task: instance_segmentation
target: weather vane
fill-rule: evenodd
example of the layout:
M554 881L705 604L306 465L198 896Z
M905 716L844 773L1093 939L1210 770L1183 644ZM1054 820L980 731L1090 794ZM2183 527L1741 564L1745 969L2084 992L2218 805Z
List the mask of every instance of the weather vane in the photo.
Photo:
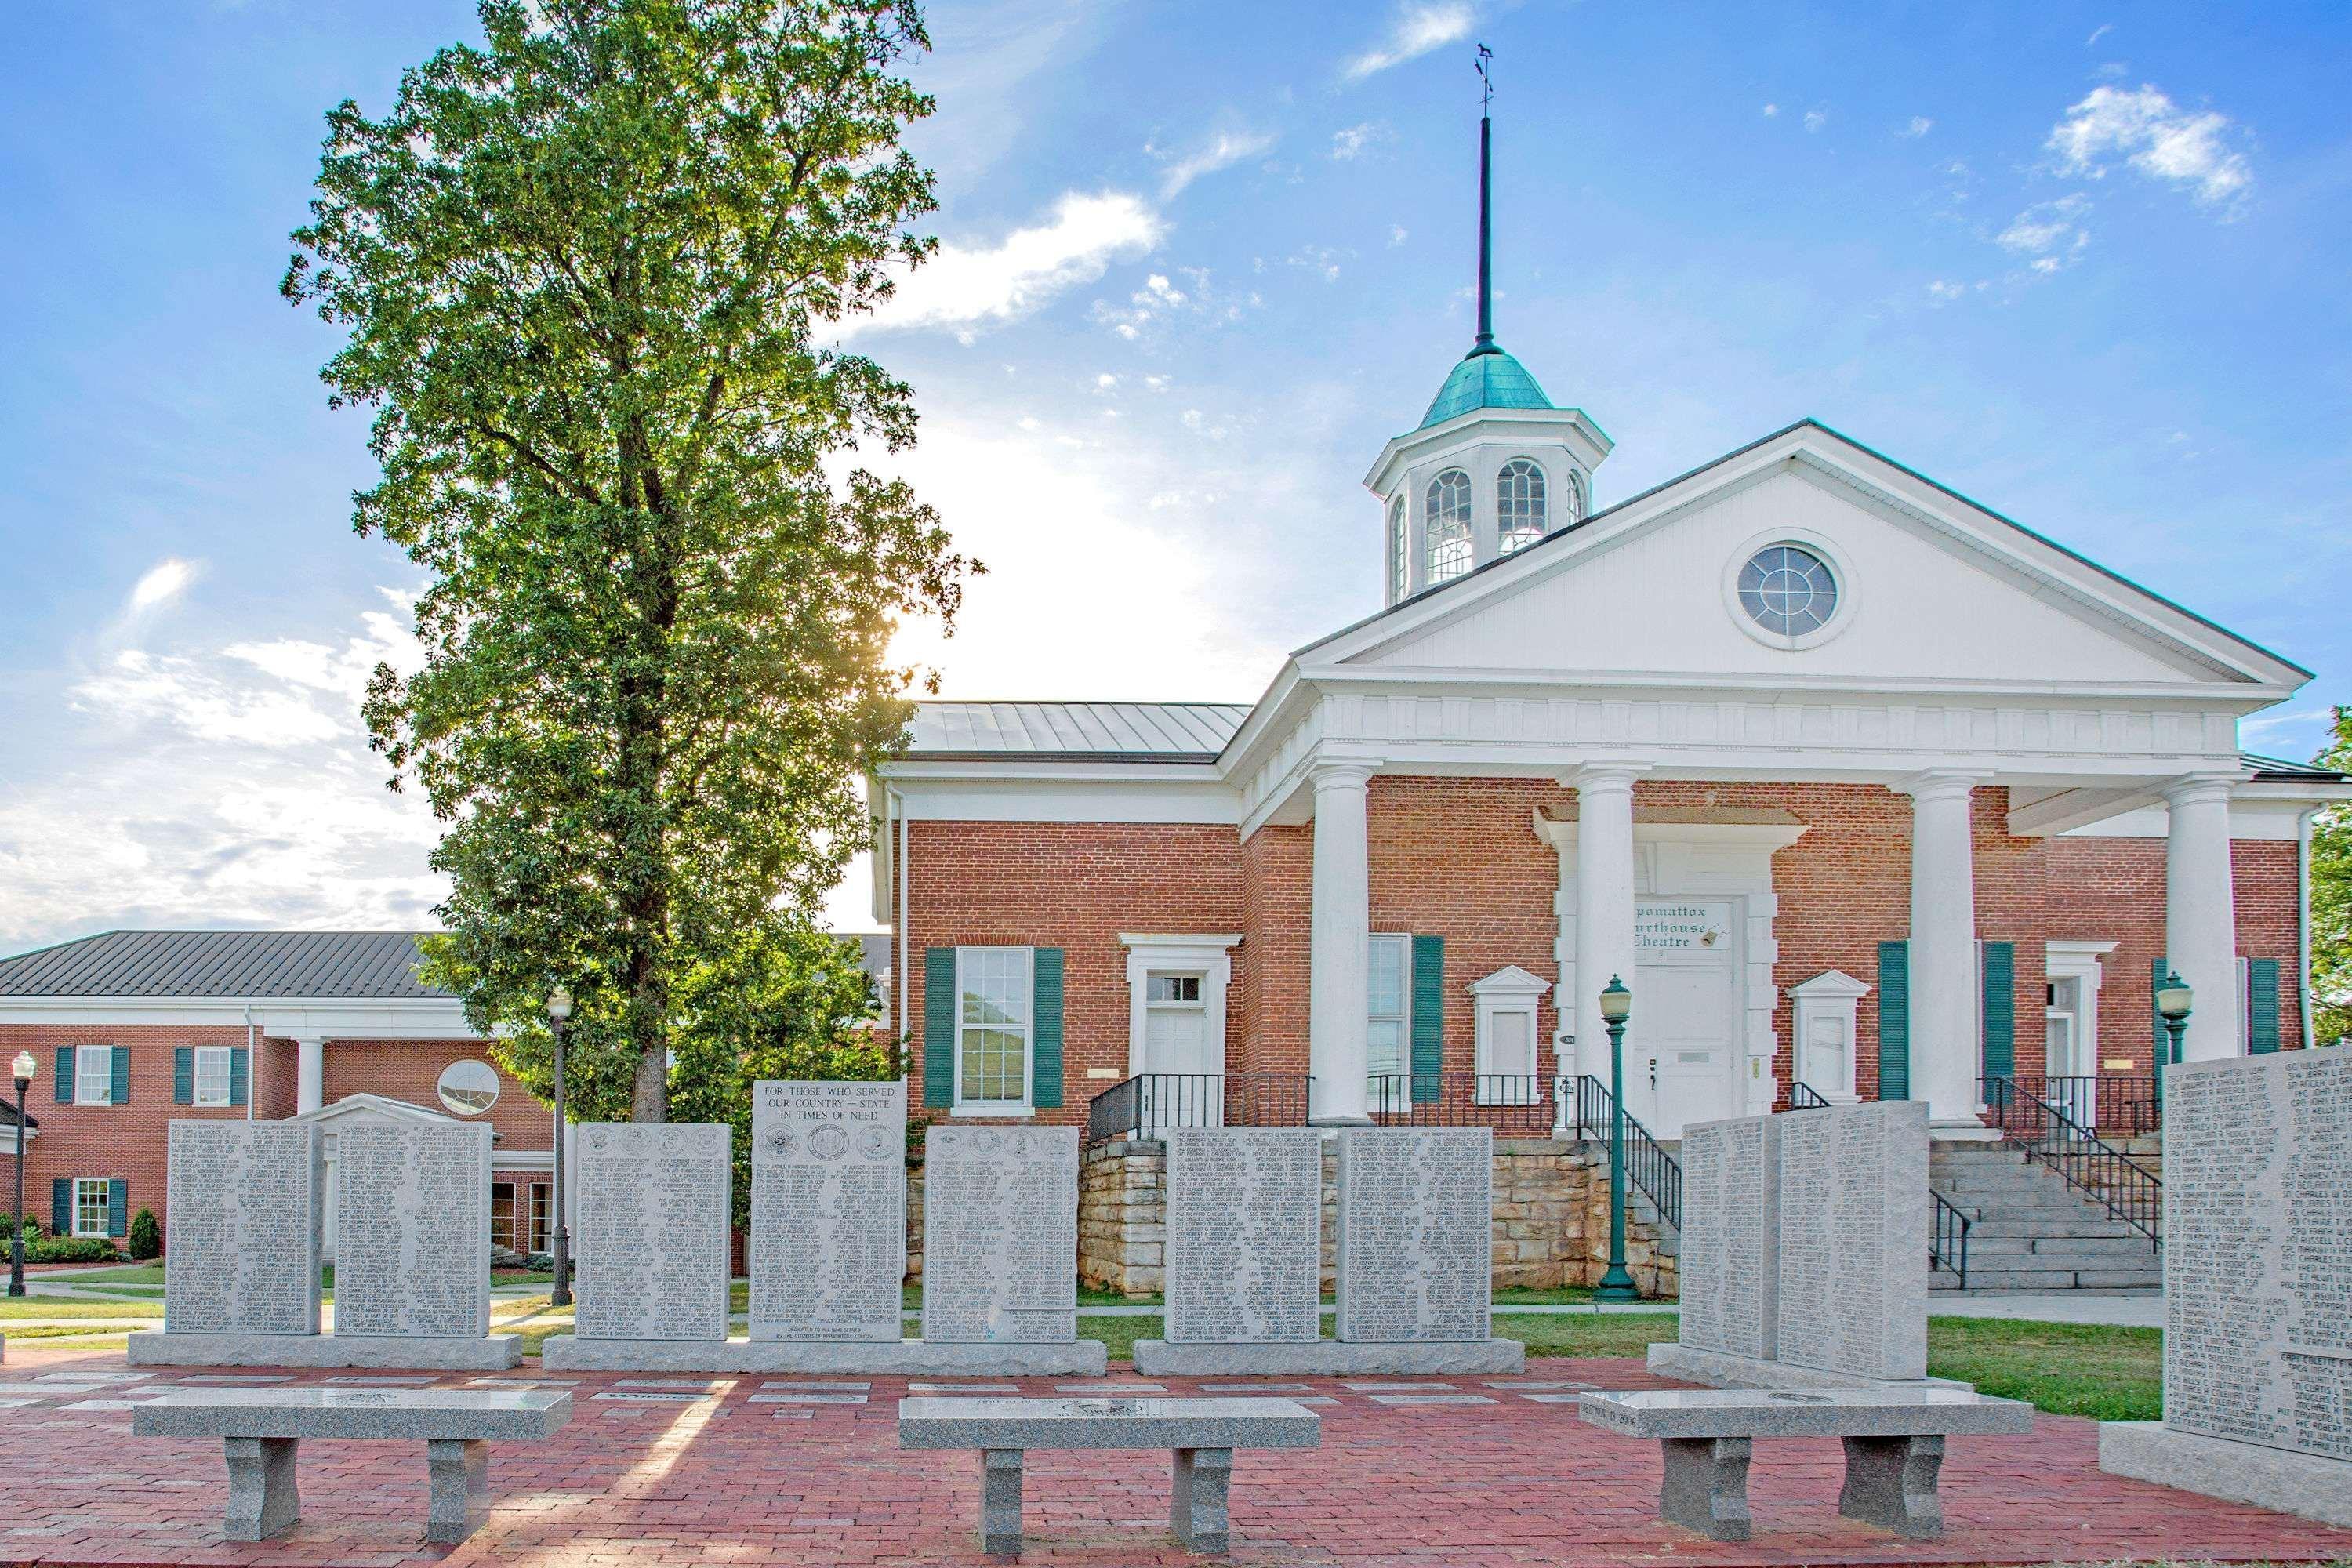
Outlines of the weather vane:
M1482 43L1476 46L1475 68L1482 80L1482 113L1490 111L1493 93L1493 84L1490 70L1490 63L1494 57L1491 49Z

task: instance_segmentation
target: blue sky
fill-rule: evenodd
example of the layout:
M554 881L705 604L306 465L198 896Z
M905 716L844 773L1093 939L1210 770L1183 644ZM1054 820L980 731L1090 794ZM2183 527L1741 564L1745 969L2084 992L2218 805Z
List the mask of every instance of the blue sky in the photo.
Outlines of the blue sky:
M2316 670L2302 699L2248 728L2250 746L2307 755L2330 701L2351 700L2352 355L2343 262L2352 244L2352 126L2340 109L2352 28L2341 6L1638 6L1601 4L1141 5L1017 0L934 7L935 55L917 68L941 110L912 141L940 174L942 257L853 341L915 384L925 431L906 469L990 568L951 642L910 630L953 696L1253 699L1287 650L1378 605L1378 514L1359 481L1384 438L1412 425L1471 333L1476 98L1471 43L1497 50L1497 331L1558 402L1584 406L1619 443L1595 484L1604 505L1801 416L1813 416ZM367 669L403 652L406 563L348 530L348 493L370 479L362 416L328 411L315 374L333 339L275 294L331 103L385 107L401 68L474 27L463 5L123 4L36 7L13 18L20 71L0 100L0 949L124 924L422 924L435 898L429 815L384 793L354 713ZM838 904L844 924L866 924L855 878Z

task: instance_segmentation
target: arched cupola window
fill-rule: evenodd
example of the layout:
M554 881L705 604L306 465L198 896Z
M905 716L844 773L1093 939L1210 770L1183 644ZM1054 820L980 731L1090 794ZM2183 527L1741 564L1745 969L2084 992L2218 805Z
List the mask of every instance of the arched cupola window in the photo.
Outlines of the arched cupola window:
M1405 499L1401 493L1391 501L1389 512L1391 599L1393 603L1406 596L1409 574L1409 552Z
M1580 475L1571 470L1566 477L1565 486L1563 527L1573 525L1583 518L1586 510L1584 487Z
M1516 458L1502 466L1497 480L1497 553L1507 554L1539 541L1547 531L1548 502L1545 476L1541 468L1530 459Z
M1425 583L1433 585L1462 574L1472 566L1472 486L1466 472L1450 468L1434 477L1428 488L1425 510Z

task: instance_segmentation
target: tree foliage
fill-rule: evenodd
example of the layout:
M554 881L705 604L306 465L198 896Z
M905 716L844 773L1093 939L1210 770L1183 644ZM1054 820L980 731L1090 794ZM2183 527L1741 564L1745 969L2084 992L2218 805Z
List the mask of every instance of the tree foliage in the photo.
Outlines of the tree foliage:
M667 1116L664 1051L682 1016L681 976L724 971L735 953L803 924L867 833L860 779L901 738L918 671L890 665L887 642L901 616L953 617L968 563L907 485L845 464L860 444L902 448L916 431L909 389L868 358L823 346L825 328L888 297L891 268L919 263L933 246L907 226L934 205L931 177L897 142L932 106L892 69L928 43L914 0L481 0L484 45L448 47L404 75L394 109L373 120L348 101L332 110L312 207L281 289L350 334L322 372L335 403L371 405L381 482L355 496L356 530L391 541L430 574L415 613L423 668L377 670L364 710L373 744L425 792L445 832L431 862L454 882L426 966L534 1089L546 1079L541 1001L555 978L575 994L572 1089L584 1116Z
M2352 1036L2352 808L2337 805L2318 813L2312 833L2309 887L2312 1020L2315 1042L2331 1043ZM2352 773L2352 707L2336 706L2330 742L2313 758L2317 765Z

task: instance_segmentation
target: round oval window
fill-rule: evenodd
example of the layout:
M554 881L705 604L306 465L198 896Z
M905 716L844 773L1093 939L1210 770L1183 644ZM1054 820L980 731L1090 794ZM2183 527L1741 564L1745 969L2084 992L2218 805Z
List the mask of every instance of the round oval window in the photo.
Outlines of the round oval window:
M499 1095L499 1084L496 1070L487 1062L469 1058L452 1062L440 1076L437 1088L439 1097L446 1109L459 1115L477 1115L492 1108Z
M1801 637L1824 627L1835 614L1840 588L1827 563L1811 552L1794 545L1775 544L1759 551L1743 567L1738 581L1738 598L1749 616L1766 631L1780 636Z

